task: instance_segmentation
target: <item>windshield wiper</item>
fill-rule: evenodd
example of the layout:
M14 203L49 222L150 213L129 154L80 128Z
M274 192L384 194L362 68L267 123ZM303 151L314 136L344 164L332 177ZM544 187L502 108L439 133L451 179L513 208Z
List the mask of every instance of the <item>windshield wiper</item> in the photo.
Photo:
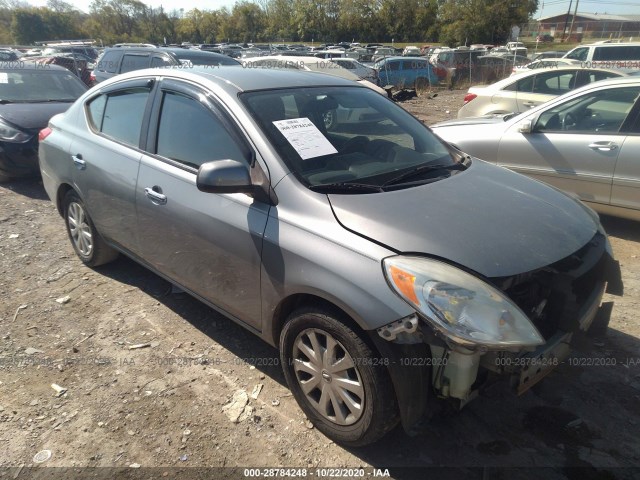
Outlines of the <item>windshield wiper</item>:
M14 103L11 100L0 99L0 104L7 104Z
M401 183L402 181L412 177L428 171L445 170L462 170L467 169L465 165L461 163L455 163L446 165L442 164L427 164L419 166L409 171L403 173L389 180L380 186L384 189L387 186Z
M344 182L336 182L338 183L323 184L308 186L311 190L324 193L347 193L370 192L384 192L383 188L379 186L367 184Z

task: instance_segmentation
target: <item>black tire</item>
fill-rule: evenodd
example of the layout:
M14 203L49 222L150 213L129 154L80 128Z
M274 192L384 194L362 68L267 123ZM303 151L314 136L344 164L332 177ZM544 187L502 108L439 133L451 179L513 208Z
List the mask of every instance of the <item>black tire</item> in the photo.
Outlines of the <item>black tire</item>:
M67 233L76 254L87 266L94 267L108 263L114 260L118 257L118 252L106 244L96 229L90 217L87 212L84 204L75 191L71 190L65 196L63 202L63 212Z
M336 442L346 446L357 447L373 443L381 438L398 423L399 418L396 397L389 374L380 356L358 333L341 321L341 315L317 307L297 310L290 315L280 337L280 352L284 373L290 389L304 413L317 429ZM351 358L353 367L340 372L322 370L321 380L317 383L313 379L321 378L299 370L301 364L313 364L312 359L304 363L305 356L301 349L296 347L301 342L311 346L309 335L315 335L321 348L323 333L337 342L334 353L340 360L333 363L334 367ZM327 402L323 402L324 390L340 389L341 381L346 380L362 387L363 397L348 392L349 398L359 400L360 412L353 416L343 397L337 394ZM303 392L301 382L319 386L308 393ZM325 335L324 351L327 351L328 339ZM322 409L320 403L330 404L328 409ZM320 412L334 412L333 418ZM339 421L338 411L342 412L343 422ZM348 416L343 415L349 410Z

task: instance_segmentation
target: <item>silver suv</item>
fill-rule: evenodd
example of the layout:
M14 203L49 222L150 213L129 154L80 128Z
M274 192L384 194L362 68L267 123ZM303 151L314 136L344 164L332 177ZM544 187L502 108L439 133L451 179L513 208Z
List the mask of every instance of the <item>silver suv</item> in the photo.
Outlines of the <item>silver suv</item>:
M436 411L437 398L461 408L480 388L495 377L511 378L517 391L529 389L564 358L573 334L591 327L609 279L620 280L607 238L595 213L578 201L546 185L467 156L444 143L419 121L381 94L341 78L295 71L222 67L218 69L143 70L116 77L91 90L41 132L40 163L45 189L62 215L73 247L84 264L97 267L123 252L279 348L285 377L302 410L318 429L339 443L355 446L374 442L400 421L409 433L417 432ZM355 113L374 109L378 122L340 123L327 132L322 115L339 107Z

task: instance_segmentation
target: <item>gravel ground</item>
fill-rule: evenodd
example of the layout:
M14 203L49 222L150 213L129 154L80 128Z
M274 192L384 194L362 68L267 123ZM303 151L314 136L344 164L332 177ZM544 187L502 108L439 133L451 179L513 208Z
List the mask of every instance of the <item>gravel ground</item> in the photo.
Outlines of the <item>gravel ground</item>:
M322 467L363 468L366 479L374 476L374 467L396 478L640 478L640 331L637 314L640 304L640 230L637 223L610 218L603 219L624 274L625 296L616 301L607 337L585 339L578 344L571 361L519 398L505 385L497 384L458 414L435 420L429 432L411 439L398 428L373 447L343 449L312 428L287 390L275 350L239 327L126 258L95 270L83 266L73 253L60 218L38 180L19 180L0 186L0 458L0 478L41 478L56 471L64 478L87 478L103 473L107 478L126 477L138 472L141 478L192 478L250 477L243 467L276 467L306 469L306 477L354 478L361 471L315 470ZM428 124L455 116L465 92L444 90L433 99L425 94L402 105ZM189 467L226 467L240 470L197 470ZM74 470L52 470L41 467L66 467ZM498 467L520 467L505 473ZM305 470L296 470L293 476L304 477ZM110 467L88 470L80 467Z

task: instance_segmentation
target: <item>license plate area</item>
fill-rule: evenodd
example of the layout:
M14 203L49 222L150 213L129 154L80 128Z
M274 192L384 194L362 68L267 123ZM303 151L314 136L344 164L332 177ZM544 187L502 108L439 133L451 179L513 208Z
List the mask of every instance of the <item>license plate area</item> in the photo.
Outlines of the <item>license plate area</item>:
M553 370L565 359L569 356L570 348L571 333L566 333L555 337L548 343L539 349L518 358L518 362L520 369L515 375L517 383L516 390L518 395L521 395L544 378Z

